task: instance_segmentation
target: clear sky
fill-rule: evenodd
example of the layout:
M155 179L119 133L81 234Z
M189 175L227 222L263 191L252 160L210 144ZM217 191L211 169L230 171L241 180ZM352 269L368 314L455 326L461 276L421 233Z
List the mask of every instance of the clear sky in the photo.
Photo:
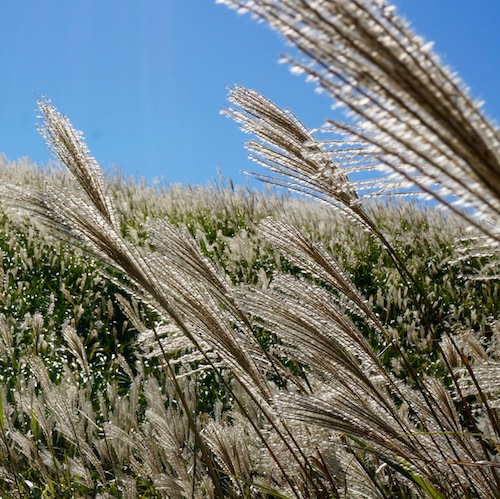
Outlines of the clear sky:
M247 160L243 144L248 137L240 133L236 125L218 113L225 105L227 87L237 83L253 88L296 113L308 126L316 127L333 114L329 98L315 94L312 85L289 73L287 66L278 64L279 55L288 50L277 34L246 16L240 16L212 0L83 0L2 0L0 7L0 151L10 159L27 156L37 163L47 163L51 157L36 129L36 96L46 96L83 132L94 157L106 168L115 163L126 175L147 178L164 177L167 181L204 184L217 174L217 168L237 183L246 182L240 170L258 168ZM486 100L486 112L500 122L500 0L395 0L396 4L418 33L436 42L435 48L445 62L459 73L472 90L472 96Z

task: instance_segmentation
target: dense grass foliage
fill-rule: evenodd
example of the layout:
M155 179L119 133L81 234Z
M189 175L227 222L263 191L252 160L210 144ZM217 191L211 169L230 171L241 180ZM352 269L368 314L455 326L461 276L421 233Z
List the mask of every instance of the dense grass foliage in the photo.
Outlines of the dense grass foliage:
M497 499L500 495L500 308L499 291L500 199L500 130L485 117L457 76L451 73L384 0L344 0L309 2L290 0L220 0L243 13L250 12L281 33L298 51L288 62L349 111L350 123L328 122L322 130L308 130L297 117L255 91L238 85L228 90L229 106L222 112L253 137L246 144L252 158L269 172L256 174L263 182L307 195L310 201L269 191L255 192L223 182L208 187L149 185L116 175L107 179L77 130L48 100L39 100L40 132L65 171L53 166L41 170L27 161L1 161L0 254L2 258L0 305L0 491L1 497L194 498L370 498ZM421 203L399 201L418 194Z
M139 332L122 311L119 287L105 278L108 270L90 256L50 238L43 227L34 228L21 218L13 220L6 215L1 219L0 246L2 257L1 341L2 405L0 457L2 466L1 495L11 497L163 497L177 488L182 496L191 483L202 497L212 487L199 484L201 469L189 471L196 445L159 359L148 354L150 342L139 342ZM386 326L398 337L415 369L437 377L443 374L438 352L408 294L406 284L374 237L330 207L271 192L263 193L221 185L198 187L162 185L154 188L116 175L108 180L115 203L119 208L123 235L138 245L150 245L145 223L163 217L190 234L203 253L238 287L253 286L266 289L275 274L300 276L303 271L258 235L258 224L268 216L289 221L323 247L343 266ZM469 330L475 346L485 352L495 348L498 334L493 318L499 317L498 280L470 278L480 276L485 258L458 258L458 242L466 236L463 224L453 217L417 204L373 204L368 208L419 283L423 285L438 314L451 320L458 335ZM178 374L192 373L182 381L192 409L212 426L236 409L233 398L212 369L204 367L194 354L188 363L180 350L170 356ZM26 187L51 182L75 188L58 170L42 172L33 164L3 160L1 173L12 183ZM360 322L375 352L390 372L403 379L408 375L396 351L382 338ZM254 324L260 342L288 367L293 360L281 352L280 341L270 328ZM173 430L164 428L161 417L176 418ZM177 468L171 464L173 447L177 449ZM159 319L150 313L144 320L151 325ZM297 364L294 371L304 379L304 368ZM137 316L148 311L137 306Z

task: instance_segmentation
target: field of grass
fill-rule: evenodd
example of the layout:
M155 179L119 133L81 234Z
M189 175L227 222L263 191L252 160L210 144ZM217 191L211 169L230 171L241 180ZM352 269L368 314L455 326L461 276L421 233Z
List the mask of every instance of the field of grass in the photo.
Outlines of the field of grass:
M229 89L227 115L253 138L246 145L253 159L270 172L256 174L265 183L287 189L251 191L223 179L211 186L148 185L117 174L105 176L77 130L47 99L39 101L40 131L61 166L38 167L27 160L0 160L0 258L0 496L11 498L368 498L497 499L500 495L500 269L500 130L483 116L462 85L396 15L379 0L340 0L333 2L296 2L288 0L222 0L229 6L253 13L282 33L306 58L288 61L351 112L352 123L329 123L320 132L308 130L299 119L255 91L239 86Z
M167 359L205 440L209 444L227 496L269 497L278 492L291 497L289 486L245 418L250 414L273 445L273 452L285 452L270 426L258 413L258 407L238 385L213 350L213 368L173 328L131 294L125 295L117 275L90 255L50 238L46 228L4 215L1 222L0 247L2 256L1 329L1 494L5 497L182 497L213 495L214 489L166 365ZM294 304L305 308L312 292L330 305L337 302L357 326L395 383L414 383L398 351L404 349L410 366L421 376L450 385L436 341L447 342L430 334L411 298L407 283L376 239L360 226L330 207L295 197L220 185L201 187L177 186L150 186L114 175L107 180L112 198L119 211L121 232L125 240L138 247L152 245L145 228L154 221L167 220L193 242L238 295L249 293L252 335L289 373L266 374L273 392L296 392L299 382L311 384L310 390L330 381L315 379L310 364L325 362L320 378L333 368L333 360L308 358L320 355L313 344L310 352L295 351L295 341L286 342L275 318L253 313L264 293L270 293L274 281L292 279L307 293ZM368 210L415 278L424 288L440 323L446 322L470 363L484 368L495 366L498 338L499 282L486 276L488 258L463 254L468 235L461 220L416 203L382 203L369 204ZM287 425L305 458L312 460L314 474L345 488L349 497L374 494L410 494L412 480L397 480L392 469L373 475L384 463L370 442L353 437L350 446L348 433L328 431L291 418ZM320 277L306 274L291 257L261 236L259 226L268 217L290 224L304 233L343 268L388 333L397 339L397 347L365 320ZM5 182L26 188L46 184L76 192L75 183L60 170L42 171L27 161L10 162L4 159L0 168ZM304 480L299 464L287 461L287 474ZM162 336L163 356L154 341L153 328ZM367 482L364 473L377 478Z

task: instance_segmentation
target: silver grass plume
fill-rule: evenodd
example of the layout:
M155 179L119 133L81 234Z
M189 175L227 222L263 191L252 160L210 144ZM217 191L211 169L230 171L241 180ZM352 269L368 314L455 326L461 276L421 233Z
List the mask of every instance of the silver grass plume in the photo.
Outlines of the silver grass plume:
M432 44L427 44L410 29L407 23L396 14L395 9L383 0L321 0L310 2L297 0L220 0L226 4L243 12L249 12L267 22L299 50L300 57L285 57L295 71L305 74L338 103L346 107L356 121L354 125L330 122L335 129L346 136L345 144L359 143L355 149L368 160L370 166L394 172L404 182L408 181L456 212L493 239L500 240L497 230L500 216L500 134L498 128L485 118L478 103L473 102L461 80L441 64L438 57L432 52ZM477 218L459 208L463 204L474 207ZM486 219L493 223L493 228L477 219ZM301 172L306 176L308 167L304 165Z
M199 342L207 342L230 367L238 378L245 378L245 384L252 385L266 398L268 394L266 384L252 358L247 352L253 348L243 346L250 341L242 334L237 334L231 324L235 322L245 331L246 327L244 318L234 305L227 285L207 260L185 234L181 235L177 230L165 221L151 227L152 236L159 249L154 252L141 249L128 242L122 237L112 201L106 194L105 182L94 158L90 155L80 132L75 131L66 117L62 115L47 101L42 100L39 104L44 122L39 128L70 172L87 195L90 203L72 193L56 189L48 189L50 196L38 191L22 191L18 189L12 194L5 194L12 199L11 204L22 211L37 215L60 238L75 245L75 236L85 242L99 259L128 276L153 308L170 319L193 343L202 352Z
M82 394L78 389L77 384L71 378L56 386L51 381L47 369L40 358L33 357L28 360L35 377L40 384L43 393L46 406L50 411L55 421L55 428L63 435L65 439L77 448L82 458L96 470L102 480L105 480L105 472L99 459L92 446L93 442L88 440L86 433L84 429L93 419L92 415L88 416L83 405Z
M73 327L66 325L63 329L62 333L65 340L68 346L69 351L72 353L80 366L84 371L86 375L90 374L84 343Z
M467 483L468 477L464 470L450 468L446 463L475 462L481 459L482 451L472 438L463 438L459 420L459 415L444 386L436 380L420 379L418 390L412 389L393 378L380 361L360 331L351 321L342 306L336 306L333 294L310 283L287 276L278 276L267 290L250 289L242 298L245 307L262 320L281 340L280 347L284 355L308 367L308 382L312 388L309 396L281 392L276 398L278 411L289 419L326 427L362 440L379 459L391 461L403 459L430 481L441 475L462 484ZM494 487L486 473L480 472L473 486L486 492ZM369 320L372 315L366 304L362 304L367 320L383 334L387 333L377 319ZM288 254L299 253L300 236L288 239ZM411 418L405 413L404 406L413 413ZM357 290L351 285L352 289L349 294L356 296ZM307 253L314 254L312 244ZM305 250L301 261L307 261Z
M189 338L195 348L202 353L205 362L217 371L219 360L230 371L245 393L260 409L262 417L266 419L290 453L292 460L302 467L307 478L307 459L287 432L286 427L269 404L272 392L266 378L267 373L279 374L283 369L261 346L253 335L251 324L244 311L239 309L232 290L186 234L179 231L166 221L158 222L150 227L154 251L131 243L121 235L121 228L114 215L114 208L110 199L104 196L105 184L101 175L94 176L96 162L88 155L71 154L66 151L87 151L81 134L73 130L68 120L58 113L48 102L40 104L48 120L41 128L61 157L67 160L66 166L86 194L86 199L68 190L47 186L46 192L9 186L2 189L7 203L14 211L32 215L48 227L56 238L81 247L129 279L128 283L118 283L134 296L140 299ZM210 453L201 434L197 417L185 403L185 397L167 357L163 355L170 380L174 383L205 463L217 497L222 497L221 484ZM250 421L260 438L287 481L292 482L256 423ZM203 347L205 343L217 356L216 365ZM70 439L70 426L61 426L66 438ZM246 411L244 402L234 398L241 410ZM84 442L78 442L87 454L91 454ZM75 157L83 161L73 161Z
M291 113L283 111L267 99L253 91L237 87L229 92L229 100L240 109L230 109L224 112L237 121L245 132L254 134L258 139L246 144L254 159L280 177L256 175L262 180L307 194L344 209L376 235L386 247L398 268L415 287L414 292L423 318L434 312L419 285L372 221L366 218L359 199L345 174L350 166L355 171L362 167L393 172L388 189L404 191L410 182L442 203L493 240L500 241L498 233L500 206L500 135L498 129L485 118L457 77L441 66L438 59L384 1L357 0L308 2L297 0L228 0L222 2L260 17L283 34L302 54L302 60L287 59L297 71L305 73L338 102L347 107L355 120L355 124L329 123L334 132L345 137L341 140L318 142ZM434 455L429 462L432 472L420 467L421 474L432 481L441 461L465 494L470 489L489 496L498 489L498 477L480 468L481 479L468 474L461 461L475 462L482 453L490 454L484 444L471 447L455 435L440 445L432 438L427 452L440 449L441 455ZM284 398L292 402L290 408L280 405L290 417L308 405L309 411L303 420L314 418L315 410L319 419L332 417L332 428L359 436L366 435L377 426L382 435L385 421L374 416L369 426L358 433L343 426L347 420L357 425L356 420L364 412L356 405L344 405L349 414L339 412L339 400L327 408L311 397L288 395ZM432 382L416 379L420 392L405 394L418 415L429 415L429 422L420 421L421 426L446 436L448 421L458 421L458 414L441 413L439 401L446 392L445 388L436 389ZM305 348L315 345L320 356L320 343L305 342L299 332L314 329L288 307L284 311L276 305L273 314L262 302L254 310L274 323L300 356ZM269 229L266 234L288 254L298 258L314 276L320 275L326 266L314 258L305 238ZM497 419L473 374L470 364L466 364L467 375L475 384L485 412L494 428ZM449 369L455 388L462 398L462 410L469 410L453 370ZM472 214L460 209L461 205L474 207ZM379 180L375 180L385 194L388 188ZM425 326L434 332L434 326L427 320ZM461 445L468 451L460 457ZM335 278L334 288L339 289L339 280ZM449 432L458 431L453 424ZM454 344L455 356L460 350ZM453 407L447 401L443 407Z
M253 90L238 85L228 91L228 101L235 106L226 109L221 112L236 121L240 126L243 132L255 135L257 139L246 142L246 147L251 153L250 158L274 172L280 174L279 179L261 174L256 175L259 179L288 189L306 193L315 198L332 203L338 208L345 211L352 217L366 224L366 215L360 206L358 196L353 185L346 176L345 172L334 164L331 157L314 136L292 112L282 109L265 97Z
M71 172L99 212L112 227L118 228L115 210L112 202L106 191L107 191L103 178L102 170L88 149L83 139L83 134L79 131L74 129L67 117L59 113L49 100L37 100L40 112L41 124L38 128L49 149L60 162Z

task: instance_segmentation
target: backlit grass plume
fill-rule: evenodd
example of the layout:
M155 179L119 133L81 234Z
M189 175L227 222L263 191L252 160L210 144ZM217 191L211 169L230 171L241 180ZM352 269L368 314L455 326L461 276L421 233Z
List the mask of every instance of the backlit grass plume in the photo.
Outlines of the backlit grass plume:
M472 101L464 85L457 76L441 65L439 59L432 51L432 45L414 34L406 22L397 15L395 8L383 0L352 0L305 2L293 0L223 0L225 4L256 15L282 34L299 52L298 56L285 58L296 72L303 73L315 81L319 88L331 95L335 103L345 106L356 120L354 124L331 122L333 130L347 136L346 143L358 142L359 146L349 152L361 154L369 166L395 172L400 179L409 181L452 208L456 206L449 196L453 195L457 204L469 204L498 226L500 186L500 134L497 128L485 118L478 104ZM460 211L469 223L477 224L477 220ZM331 168L323 172L326 177L332 174ZM496 232L483 227L488 233Z

